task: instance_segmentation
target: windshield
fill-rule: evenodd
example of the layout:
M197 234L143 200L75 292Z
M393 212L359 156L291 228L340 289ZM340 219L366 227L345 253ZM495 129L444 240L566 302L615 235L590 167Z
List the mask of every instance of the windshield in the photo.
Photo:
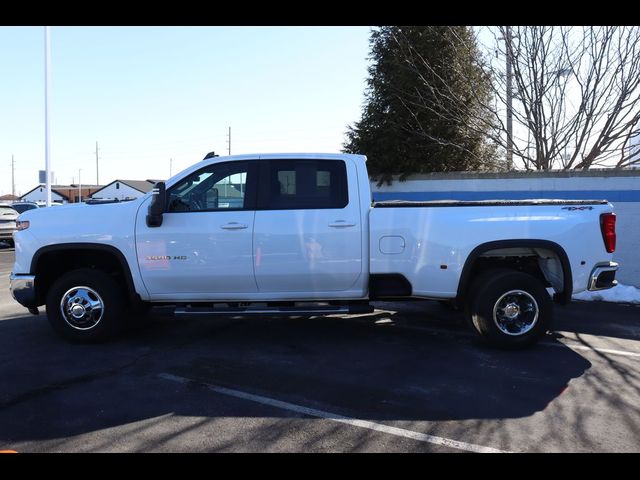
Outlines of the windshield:
M38 209L37 205L31 204L15 204L11 206L14 209L19 213L22 213L28 210L34 209Z

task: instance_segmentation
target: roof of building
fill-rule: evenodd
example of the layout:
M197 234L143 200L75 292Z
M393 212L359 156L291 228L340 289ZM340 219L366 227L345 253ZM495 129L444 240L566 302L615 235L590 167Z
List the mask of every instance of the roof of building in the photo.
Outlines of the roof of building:
M15 195L10 194L7 194L0 196L0 201L7 201L7 200L11 201L20 199L20 197Z
M59 195L65 199L68 200L68 196L56 190L59 188L68 189L72 187L68 186L64 186L60 185L59 186L55 186L51 186L52 191ZM40 184L35 187L24 194L20 196L21 199L25 197L36 190L40 188L44 188L45 186L44 184Z
M146 193L153 189L156 181L152 180L135 180L117 179L102 187L92 194L94 195L100 191L118 182L126 185L142 193Z
M154 183L148 180L119 180L120 182L125 184L144 193L146 193L154 188Z
M73 191L81 189L83 193L88 192L102 188L102 186L98 185L70 184L72 185L52 185L51 190L65 199L65 200L69 200L69 194ZM40 188L44 188L46 186L44 184L40 184L35 187L18 198L22 199L36 190Z

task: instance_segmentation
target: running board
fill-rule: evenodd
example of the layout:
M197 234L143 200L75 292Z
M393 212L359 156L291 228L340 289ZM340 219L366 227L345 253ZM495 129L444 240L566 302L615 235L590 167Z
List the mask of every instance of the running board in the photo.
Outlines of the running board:
M200 307L198 306L177 307L174 312L176 316L186 316L201 315L205 316L232 315L239 316L262 315L282 315L286 316L305 315L357 314L362 314L371 313L375 310L373 306L365 304L359 304L355 305L335 306L328 305L313 307L245 307L223 308Z

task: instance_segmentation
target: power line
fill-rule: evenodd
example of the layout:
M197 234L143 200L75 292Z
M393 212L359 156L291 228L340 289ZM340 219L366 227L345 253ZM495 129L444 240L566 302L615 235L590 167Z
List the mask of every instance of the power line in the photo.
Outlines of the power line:
M200 146L203 144L210 144L211 139L221 139L228 136L226 132L225 134L212 135L205 137L199 137L191 139L176 140L170 141L157 141L159 142L151 141L144 144L145 145L124 146L116 144L112 147L108 147L106 150L111 153L148 151L150 147L156 147L164 149L172 146L181 148L186 144L196 146Z

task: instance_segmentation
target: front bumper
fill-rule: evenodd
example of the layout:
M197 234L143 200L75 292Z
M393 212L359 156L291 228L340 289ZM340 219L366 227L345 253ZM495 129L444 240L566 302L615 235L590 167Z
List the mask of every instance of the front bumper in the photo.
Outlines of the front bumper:
M28 309L32 309L37 307L37 304L35 288L35 275L27 275L10 273L10 290L13 297L16 301Z
M606 263L597 264L592 271L589 278L588 291L594 291L608 289L614 287L619 283L615 280L615 276L618 269L618 263L614 262L604 262Z

